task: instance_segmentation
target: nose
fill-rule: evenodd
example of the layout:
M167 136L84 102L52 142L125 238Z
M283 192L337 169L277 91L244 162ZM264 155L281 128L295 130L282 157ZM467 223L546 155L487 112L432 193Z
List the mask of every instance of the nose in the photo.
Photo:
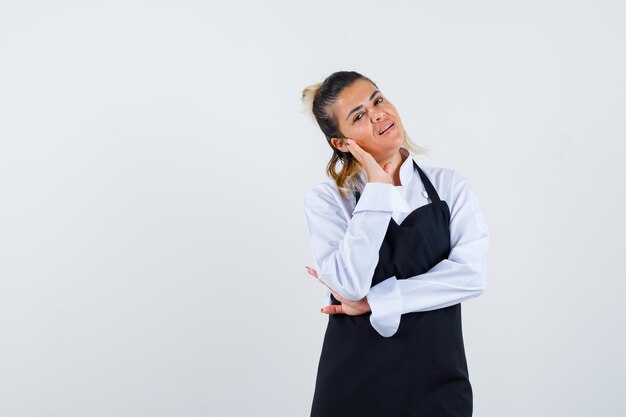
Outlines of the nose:
M372 111L372 118L374 122L376 122L382 119L385 115L385 114L382 110L376 109Z

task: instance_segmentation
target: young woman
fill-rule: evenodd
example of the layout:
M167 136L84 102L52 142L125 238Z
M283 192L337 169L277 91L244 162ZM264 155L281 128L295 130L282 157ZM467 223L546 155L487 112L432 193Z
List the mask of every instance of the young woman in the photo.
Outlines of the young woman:
M315 264L308 272L326 285L329 304L322 309L329 317L320 358L311 413L313 417L345 417L472 416L473 401L462 337L461 302L480 295L486 287L486 262L488 247L488 229L476 197L463 176L451 169L418 165L409 151L418 152L407 136L397 110L370 79L357 72L334 72L321 83L305 88L302 93L333 151L327 170L330 179L312 188L304 199L305 218Z

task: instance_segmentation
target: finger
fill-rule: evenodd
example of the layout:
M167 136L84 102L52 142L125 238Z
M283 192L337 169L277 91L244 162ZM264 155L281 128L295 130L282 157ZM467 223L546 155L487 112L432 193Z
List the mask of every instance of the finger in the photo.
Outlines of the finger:
M343 298L345 297L343 297L337 293L333 290L331 288L331 292L334 297L338 301L343 303L344 302L349 302Z
M319 279L318 275L315 269L312 268L308 266L305 266L306 271L311 275Z
M391 174L392 170L392 166L391 162L387 162L383 167L383 169L387 174Z
M372 155L360 146L357 142L352 139L347 138L347 144L349 144L349 149L358 160L362 163L374 163L376 162Z
M331 314L341 314L343 313L343 309L341 305L330 305L323 307L321 310L322 313Z
M334 290L330 287L321 279L319 277L317 274L316 270L307 266L305 266L305 268L309 274L316 278L320 283L324 285L331 291L333 291Z
M359 163L361 167L366 173L375 171L381 167L376 160L375 160L371 154L361 147L352 139L346 138L347 143L349 144L348 149Z
M346 143L346 147L351 154L361 163L363 163L363 150L354 140L347 138L345 139Z
M343 297L342 297L335 293L333 293L334 297L340 302L345 305L358 309L361 307L361 301L354 301L348 300Z
M319 281L325 285L326 285L319 277L315 269L311 268L307 266L305 266L306 271L315 278Z

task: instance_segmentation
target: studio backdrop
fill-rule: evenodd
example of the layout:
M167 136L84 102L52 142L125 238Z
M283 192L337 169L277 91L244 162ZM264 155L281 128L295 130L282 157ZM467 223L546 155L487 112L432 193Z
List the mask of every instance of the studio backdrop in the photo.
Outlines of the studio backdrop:
M300 99L301 90L338 70L355 70L371 78L394 104L412 141L429 150L415 159L424 166L452 168L465 176L480 202L491 233L488 284L484 294L463 304L463 332L474 396L474 416L624 416L626 269L623 261L625 226L626 59L624 52L626 6L620 1L333 1L128 1L86 2L4 1L0 6L0 413L1 417L105 417L308 416L327 316L319 312L324 290L303 268L314 265L304 223L303 198L309 189L326 178L325 167L332 151Z

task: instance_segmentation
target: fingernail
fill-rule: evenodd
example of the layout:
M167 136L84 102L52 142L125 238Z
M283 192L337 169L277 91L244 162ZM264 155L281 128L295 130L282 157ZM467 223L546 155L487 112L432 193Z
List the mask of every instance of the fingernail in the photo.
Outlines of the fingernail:
M321 307L320 312L324 313L324 309L322 308Z

